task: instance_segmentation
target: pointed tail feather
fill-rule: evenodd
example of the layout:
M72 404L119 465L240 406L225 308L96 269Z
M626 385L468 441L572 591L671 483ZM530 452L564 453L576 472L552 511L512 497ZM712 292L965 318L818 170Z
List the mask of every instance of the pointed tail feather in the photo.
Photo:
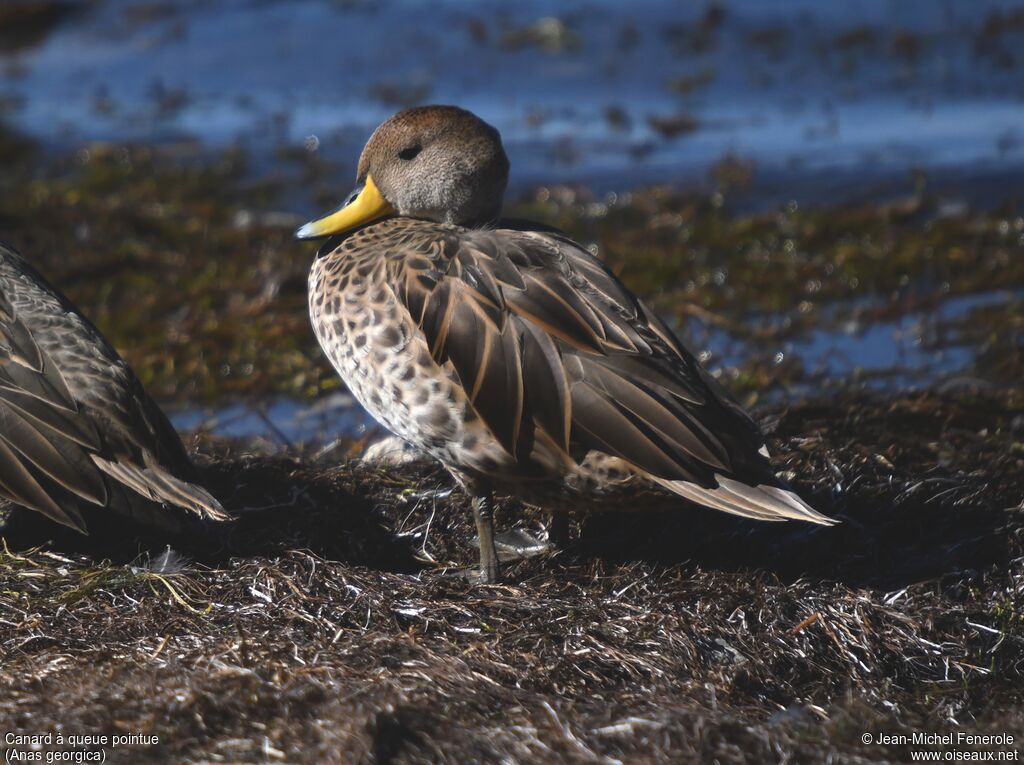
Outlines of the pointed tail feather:
M233 518L211 494L198 485L181 480L157 468L141 468L130 463L109 461L92 454L92 459L104 472L148 499L182 508L204 518L220 521L227 521Z
M796 494L790 490L768 485L753 486L716 474L719 487L705 488L689 482L650 477L667 489L698 504L739 516L764 521L800 520L825 525L833 525L839 522L816 511Z

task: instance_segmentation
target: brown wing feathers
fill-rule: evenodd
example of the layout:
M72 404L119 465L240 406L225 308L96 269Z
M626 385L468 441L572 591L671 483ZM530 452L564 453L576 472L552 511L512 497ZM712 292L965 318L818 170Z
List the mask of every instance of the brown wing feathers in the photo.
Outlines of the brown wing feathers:
M706 387L682 368L686 363L647 321L642 308L603 268L573 245L568 255L561 239L545 235L482 231L447 239L446 246L432 250L433 260L415 255L393 261L399 293L420 325L436 360L453 364L478 413L509 452L523 457L539 429L551 443L578 458L593 448L618 456L654 474L713 486L715 472L729 473L733 468L729 450L702 421L702 416L730 417L711 397Z
M776 520L788 517L830 523L784 487L761 452L763 440L757 426L685 349L665 325L621 285L595 258L571 241L554 234L533 231L461 229L412 219L390 225L403 227L386 255L389 283L423 333L434 359L457 375L479 417L524 470L545 468L533 462L578 463L592 450L619 457L671 491L705 505L747 517Z
M555 445L567 454L571 451L570 443L572 424L572 397L569 377L555 341L540 328L528 322L523 322L523 359L524 377L529 380L529 403L537 426L549 435Z
M437 360L451 362L467 390L475 407L507 450L518 454L523 447L520 442L524 405L523 379L518 335L503 321L495 323L496 316L470 287L449 281L450 289L440 288L431 297L424 315L424 329L431 341L431 350ZM430 317L435 315L443 315L446 320L440 330L432 335Z
M27 328L18 318L10 301L4 296L0 296L0 493L57 521L84 531L84 523L72 497L54 489L52 482L65 491L93 503L102 504L107 500L106 488L95 467L83 458L82 446L98 447L98 434L81 419L60 372L44 357Z
M0 495L83 532L87 530L80 510L82 506L108 507L153 525L172 529L177 524L159 503L177 505L207 517L226 517L220 504L202 488L172 475L171 470L188 477L192 468L172 428L91 325L73 314L73 308L14 252L0 246ZM65 373L33 333L48 333L46 348L73 349ZM94 353L98 367L122 370L116 376L92 378L88 363L83 363L82 351ZM110 407L94 414L76 398L64 374L78 375L76 390L87 390L93 407ZM139 492L136 500L120 486ZM119 485L109 483L105 475L116 479ZM142 497L155 503L147 506ZM23 316L15 305L25 308Z

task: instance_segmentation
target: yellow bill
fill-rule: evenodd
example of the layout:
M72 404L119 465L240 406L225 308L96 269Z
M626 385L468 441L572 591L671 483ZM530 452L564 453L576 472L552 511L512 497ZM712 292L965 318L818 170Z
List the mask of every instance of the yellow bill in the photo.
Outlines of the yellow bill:
M364 184L353 191L348 201L335 211L322 218L307 223L295 232L295 238L306 239L327 236L346 232L365 224L394 213L392 206L387 202L377 188L371 176L367 175Z

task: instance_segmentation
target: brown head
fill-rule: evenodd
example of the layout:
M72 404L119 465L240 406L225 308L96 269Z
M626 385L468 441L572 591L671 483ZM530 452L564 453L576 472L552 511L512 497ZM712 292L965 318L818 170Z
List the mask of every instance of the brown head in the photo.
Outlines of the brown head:
M481 225L499 217L509 166L498 131L468 111L452 106L425 106L402 111L387 120L374 131L360 156L357 173L358 187L339 210L299 229L295 236L306 238L342 233L382 217L395 214L467 226Z

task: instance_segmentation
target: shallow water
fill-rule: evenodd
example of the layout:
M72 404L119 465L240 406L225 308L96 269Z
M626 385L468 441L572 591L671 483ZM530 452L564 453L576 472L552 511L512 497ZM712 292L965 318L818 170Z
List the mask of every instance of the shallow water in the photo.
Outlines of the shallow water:
M340 438L357 439L381 429L375 422L349 394L335 394L313 402L287 397L273 397L260 402L236 402L216 407L178 407L169 409L168 414L175 427L182 432L200 432L224 438L259 442L266 451L273 452L301 445L324 446Z
M816 193L800 180L826 170L859 185L918 167L949 171L963 166L998 174L1019 171L1024 161L1024 79L1020 75L1024 24L1011 5L999 1L871 0L848 5L800 0L676 4L601 0L474 5L461 0L358 2L231 0L222 3L102 1L60 25L38 46L0 57L0 94L21 101L10 119L37 137L63 145L89 140L198 140L203 146L243 143L272 164L276 146L307 143L349 173L359 148L374 125L401 106L415 102L455 102L478 112L502 129L519 184L573 180L621 190L641 183L701 180L710 165L730 153L754 162L762 178L792 185L812 200Z
M698 349L701 359L711 367L740 366L755 354L771 355L781 364L788 355L799 358L805 367L807 380L789 393L797 394L824 380L856 379L872 387L911 388L934 383L969 371L978 348L940 336L943 325L968 321L975 310L991 307L1005 307L1012 301L1024 299L1024 290L996 290L979 294L949 297L928 310L909 311L889 319L845 318L883 308L869 300L855 306L840 304L825 312L815 329L773 344L754 343L697 320L690 325L691 347ZM753 318L751 322L769 326L787 322L787 316L769 315Z

